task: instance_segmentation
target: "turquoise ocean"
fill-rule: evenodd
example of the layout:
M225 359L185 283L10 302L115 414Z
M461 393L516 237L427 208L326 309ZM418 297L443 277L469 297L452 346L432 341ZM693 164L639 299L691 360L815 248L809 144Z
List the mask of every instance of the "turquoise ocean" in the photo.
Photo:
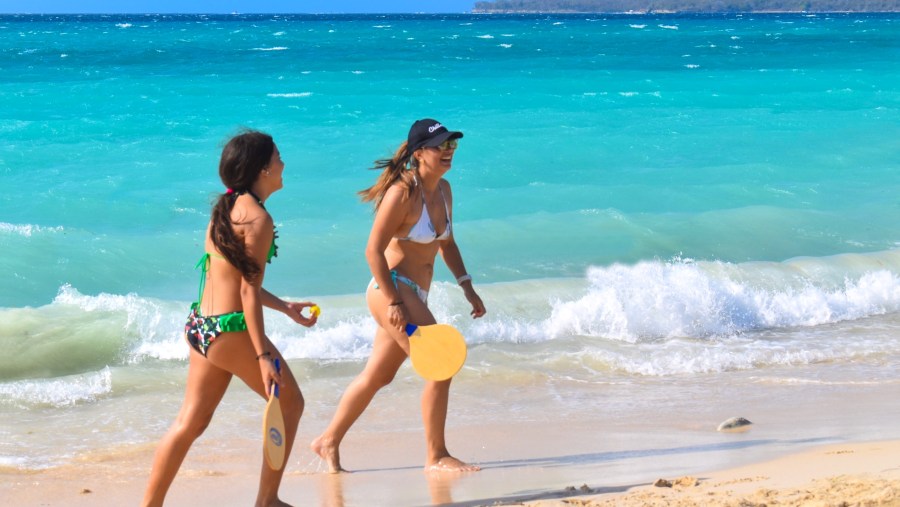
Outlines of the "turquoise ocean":
M172 420L180 402L188 352L181 330L200 275L194 270L213 197L223 191L216 168L222 143L243 126L272 133L286 162L285 187L266 203L279 231L279 254L267 271L266 288L288 299L318 301L324 313L315 329L301 328L278 314L267 314L267 330L301 381L314 425L326 422L341 392L367 359L374 328L362 297L370 276L363 253L373 211L354 194L374 181L372 161L392 154L414 120L429 116L465 133L447 177L455 189L454 233L489 314L471 321L464 299L440 260L429 303L439 320L458 326L470 344L468 363L453 388L450 428L476 426L486 419L524 423L545 420L544 405L560 417L632 424L584 445L588 452L641 446L623 435L663 414L681 424L681 436L698 445L717 445L722 435L695 429L734 415L777 414L784 405L826 420L802 435L814 439L898 437L896 402L884 408L894 422L852 418L867 410L826 411L836 402L900 392L900 78L900 17L893 15L820 15L713 16L463 15L0 16L0 389L0 467L8 471L38 470L74 462L106 447L154 444ZM221 430L236 437L257 430L261 403L238 386ZM406 366L385 409L418 405L416 375ZM787 418L773 417L768 431L757 422L756 437L799 437ZM415 429L415 411L398 416ZM473 456L489 465L491 454Z

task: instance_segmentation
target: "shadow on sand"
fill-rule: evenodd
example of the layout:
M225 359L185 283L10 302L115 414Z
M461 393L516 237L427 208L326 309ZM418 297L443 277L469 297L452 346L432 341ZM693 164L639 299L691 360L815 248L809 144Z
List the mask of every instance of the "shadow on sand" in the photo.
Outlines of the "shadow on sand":
M821 437L817 438L788 440L762 439L701 445L609 452L588 453L479 463L484 472L520 468L544 468L601 464L634 459L738 450L776 444L790 446L820 444L837 439ZM452 501L454 486L472 475L468 473L424 473L432 502L428 505L466 507L506 505L545 500L556 500L577 496L622 493L645 483L597 487L582 486L578 488L571 486L564 489L536 489L517 492L502 496L488 497L462 501ZM319 484L320 492L331 507L340 507L344 506L343 474L322 474ZM420 467L395 467L357 470L353 474L420 469Z

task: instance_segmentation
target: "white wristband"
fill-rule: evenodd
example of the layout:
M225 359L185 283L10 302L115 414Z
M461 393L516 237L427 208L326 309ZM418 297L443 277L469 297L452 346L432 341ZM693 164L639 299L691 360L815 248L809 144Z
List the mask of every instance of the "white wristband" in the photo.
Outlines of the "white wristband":
M457 278L456 280L459 285L466 281L471 281L473 277L469 274L465 274Z

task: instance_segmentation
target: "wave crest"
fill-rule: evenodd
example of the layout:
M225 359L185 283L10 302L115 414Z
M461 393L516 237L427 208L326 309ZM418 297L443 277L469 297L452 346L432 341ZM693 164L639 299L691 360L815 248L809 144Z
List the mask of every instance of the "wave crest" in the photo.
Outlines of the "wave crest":
M99 371L69 376L46 379L24 380L6 383L0 383L0 404L8 404L21 408L27 408L37 406L48 406L56 408L92 402L112 391L112 375L108 366Z
M679 260L671 262L643 262L632 266L618 265L590 268L587 274L589 288L583 296L570 301L557 301L546 325L550 336L572 334L610 338L633 343L642 340L656 340L682 337L701 338L737 335L749 331L829 324L900 311L900 276L886 268L852 275L822 261L732 264L719 262L697 263ZM834 278L841 276L842 280L836 284Z

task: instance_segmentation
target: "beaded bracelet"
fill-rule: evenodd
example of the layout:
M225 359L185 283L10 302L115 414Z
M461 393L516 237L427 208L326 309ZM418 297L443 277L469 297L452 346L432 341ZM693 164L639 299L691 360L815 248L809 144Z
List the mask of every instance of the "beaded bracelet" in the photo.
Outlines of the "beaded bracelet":
M460 285L464 282L472 280L472 276L469 274L464 274L456 279L456 280L459 286Z
M268 351L266 351L256 356L256 360L258 361L260 359L264 357L271 357L271 353Z

